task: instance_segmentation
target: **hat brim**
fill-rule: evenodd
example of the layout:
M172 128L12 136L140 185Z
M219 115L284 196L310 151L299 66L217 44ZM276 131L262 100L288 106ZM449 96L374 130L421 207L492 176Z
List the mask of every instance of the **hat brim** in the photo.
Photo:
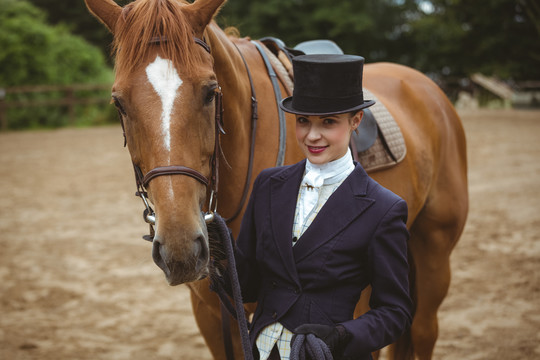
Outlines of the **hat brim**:
M293 108L292 103L293 97L291 96L282 100L279 104L280 108L284 111L289 113L298 114L296 115L317 116L334 115L341 114L351 112L358 111L371 106L375 104L375 100L366 100L361 104L354 107L341 110L325 112L309 112Z

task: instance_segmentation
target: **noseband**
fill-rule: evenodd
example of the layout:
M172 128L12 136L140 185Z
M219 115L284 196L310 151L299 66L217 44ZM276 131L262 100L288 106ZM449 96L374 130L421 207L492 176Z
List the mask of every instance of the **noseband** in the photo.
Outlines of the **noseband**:
M147 188L151 180L159 176L182 175L188 176L196 180L206 187L212 184L210 195L210 199L208 205L208 210L204 216L205 221L207 224L213 221L217 206L218 176L218 158L220 150L220 134L224 134L222 118L223 113L222 96L221 88L218 87L215 96L215 140L214 151L211 160L211 179L208 178L195 169L180 165L163 166L154 168L144 175L138 165L133 164L134 168L137 190L136 195L141 197L146 209L144 210L143 217L145 221L150 225L150 234L142 237L147 240L152 241L154 236L154 231L153 227L156 222L155 213L149 204ZM208 44L204 41L194 37L194 41L209 53L211 52ZM150 41L151 44L157 44L168 39L160 38L155 38Z

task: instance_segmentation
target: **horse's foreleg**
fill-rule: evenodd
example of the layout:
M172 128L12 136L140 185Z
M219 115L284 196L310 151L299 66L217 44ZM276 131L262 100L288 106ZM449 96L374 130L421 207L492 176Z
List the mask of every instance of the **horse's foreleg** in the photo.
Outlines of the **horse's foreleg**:
M191 291L191 298L193 313L199 329L214 359L219 360L226 360L225 348L219 299L216 294L209 290L209 284L207 280L203 280L198 282L187 284ZM243 354L241 340L239 334L238 326L235 320L231 319L231 326L230 331L232 339L235 359L243 359Z

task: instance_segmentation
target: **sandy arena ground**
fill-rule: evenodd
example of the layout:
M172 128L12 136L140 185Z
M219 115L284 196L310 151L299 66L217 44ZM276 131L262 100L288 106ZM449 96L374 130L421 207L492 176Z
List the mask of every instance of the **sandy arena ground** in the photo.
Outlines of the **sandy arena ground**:
M151 257L151 244L140 239L147 229L141 218L142 204L134 195L134 180L127 150L123 148L121 130L114 127L0 134L0 314L0 359L211 359L192 316L188 290L185 286L169 287ZM540 359L540 140L540 112L527 111L477 110L461 113L468 139L471 210L465 233L452 256L453 279L449 293L440 311L440 335L434 359L456 360L469 359Z

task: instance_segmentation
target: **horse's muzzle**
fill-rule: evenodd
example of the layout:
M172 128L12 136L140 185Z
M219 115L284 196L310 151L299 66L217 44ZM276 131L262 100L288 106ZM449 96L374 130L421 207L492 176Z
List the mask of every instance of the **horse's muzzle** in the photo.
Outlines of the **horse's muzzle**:
M162 269L170 286L173 286L189 282L200 280L206 277L209 272L208 263L209 265L209 252L207 243L203 237L199 236L183 254L182 258L177 258L168 250L166 246L161 243L158 237L154 238L152 254L153 259L157 266Z

